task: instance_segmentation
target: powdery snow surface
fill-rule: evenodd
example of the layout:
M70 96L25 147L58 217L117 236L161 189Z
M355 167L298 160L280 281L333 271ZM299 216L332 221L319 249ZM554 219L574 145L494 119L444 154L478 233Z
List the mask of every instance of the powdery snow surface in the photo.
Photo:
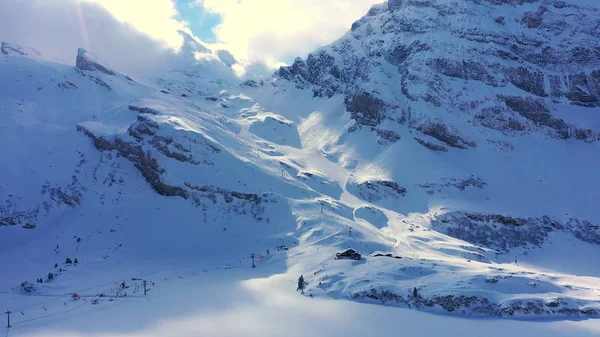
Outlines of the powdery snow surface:
M281 262L272 263L268 266L262 265L255 269L235 267L229 270L217 270L211 267L204 273L202 263L196 262L194 267L171 267L148 276L157 280L150 296L130 298L125 301L93 305L88 302L67 300L67 307L63 303L45 304L49 311L55 306L61 311L75 310L63 314L21 324L17 323L10 329L9 336L150 336L299 336L387 336L398 333L414 336L479 336L483 333L487 336L505 336L508 332L513 336L597 336L600 332L600 325L594 320L574 321L554 321L536 322L458 318L434 315L413 310L324 299L311 299L289 290L295 286L297 270L293 268L284 274L276 274L287 267ZM41 309L40 316L47 313Z
M202 67L174 70L158 78L133 80L113 69L114 74L53 63L40 57L10 53L0 58L0 143L5 145L0 154L0 310L12 310L10 336L305 336L387 336L393 333L415 336L538 336L600 336L600 292L600 270L594 260L600 253L600 214L595 204L599 197L598 143L552 138L542 131L510 136L470 124L466 118L423 106L423 111L461 130L465 147L439 150L441 144L408 124L386 122L376 127L357 127L342 94L315 98L312 90L279 78L240 83L207 75ZM558 102L556 116L575 125L592 127L598 108L573 107L570 115ZM362 253L362 260L335 259L336 254L350 247ZM373 83L389 83L377 89L395 95L386 74L372 73ZM295 291L300 274L307 280L303 296ZM476 83L465 83L465 95L476 94Z

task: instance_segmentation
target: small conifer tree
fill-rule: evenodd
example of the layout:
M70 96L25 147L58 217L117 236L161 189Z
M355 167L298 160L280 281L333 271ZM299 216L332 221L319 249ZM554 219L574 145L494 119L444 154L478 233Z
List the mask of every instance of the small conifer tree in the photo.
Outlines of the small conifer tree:
M54 278L54 274L50 272L48 275L48 280L52 280Z
M304 294L305 282L303 275L301 275L298 280L297 291L300 290L302 294Z
M68 257L67 256L66 261L66 262L64 263L71 264L74 262Z

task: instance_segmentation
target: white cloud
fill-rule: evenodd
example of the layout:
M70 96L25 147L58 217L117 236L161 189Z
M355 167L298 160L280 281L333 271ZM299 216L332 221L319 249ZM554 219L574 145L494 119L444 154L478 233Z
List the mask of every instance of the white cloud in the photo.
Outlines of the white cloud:
M181 30L191 33L185 23L177 20L177 9L171 0L0 0L0 40L37 48L47 57L60 59L68 63L74 64L77 47L83 47L92 51L116 70L133 75L149 75L171 67L180 67L188 64L184 56L187 48L181 48L183 39L176 31ZM378 0L195 0L207 9L222 16L222 24L216 27L217 43L206 46L215 51L226 49L240 62L233 67L236 74L250 76L270 73L269 67L280 66L281 62L305 55L316 48L331 42L348 30L352 22L365 14L369 7ZM172 50L181 50L180 55L175 55ZM189 10L194 10L196 6L190 6ZM205 61L207 55L199 57ZM191 52L189 58L194 60Z
M0 40L39 49L46 58L61 60L69 64L74 64L78 47L83 47L95 53L110 66L116 70L136 75L163 68L170 62L173 54L166 43L156 39L127 22L120 22L100 4L89 1L69 0L1 0L0 5Z
M222 23L215 28L216 38L238 59L246 63L261 62L271 67L275 67L281 61L298 56L302 57L319 46L329 44L349 30L352 23L364 15L373 4L382 2L382 0L228 0L197 0L199 4L209 10L222 16Z
M130 24L138 30L157 40L162 42L174 49L178 49L181 45L183 40L177 32L179 30L187 30L184 23L180 22L175 19L178 13L172 0L80 0L88 2L98 3L112 14L118 21Z
M190 31L183 24L173 19L177 11L170 0L0 0L0 41L18 44L40 50L45 58L59 60L68 64L74 64L78 47L83 47L97 55L110 67L120 72L135 76L150 76L174 68L186 67L194 64L194 52L203 48L190 46L191 42L177 53L173 50L182 47L183 38L176 30ZM211 70L220 76L228 76L226 67L216 60L216 56L209 60L203 58L198 66L207 71ZM211 67L206 62L217 63Z

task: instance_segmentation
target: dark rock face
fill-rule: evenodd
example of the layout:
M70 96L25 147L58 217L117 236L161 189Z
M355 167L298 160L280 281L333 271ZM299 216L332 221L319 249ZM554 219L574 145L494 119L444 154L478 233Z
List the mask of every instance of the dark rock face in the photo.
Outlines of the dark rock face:
M573 138L590 142L595 141L599 139L598 135L594 131L587 129L581 129L567 124L564 120L553 117L551 113L542 100L527 97L501 96L500 99L504 101L509 108L539 126L544 126L552 129L557 137L563 139ZM515 128L514 123L512 128Z
M385 145L389 144L394 143L401 139L401 136L399 135L395 132L390 130L380 129L376 129L376 135L381 138L377 142L381 145Z
M377 202L387 198L396 199L403 197L406 194L407 190L399 185L395 182L382 180L378 180L376 181L365 181L352 186L348 189L354 191L354 193L364 200L371 202Z
M534 99L527 97L501 96L501 98L511 110L517 112L522 116L538 125L546 126L557 131L558 136L565 139L569 137L568 132L569 126L561 119L554 118L542 100Z
M533 29L538 28L542 24L543 16L548 10L545 6L541 6L537 12L535 12L529 11L524 14L521 20L521 24L525 25L528 28Z
M78 87L74 84L73 83L68 81L63 81L65 82L59 82L57 85L58 88L65 89L78 89Z
M22 50L22 49L4 42L0 42L0 51L5 55L13 54L17 54L23 56L28 54Z
M464 179L452 178L442 178L442 183L429 183L417 185L420 187L429 190L427 191L433 193L437 190L439 192L443 189L453 187L461 191L463 191L470 187L472 187L480 189L484 189L487 184L479 177L473 175L468 178Z
M256 221L262 221L265 214L267 205L276 203L280 200L274 195L269 193L265 193L261 195L228 190L215 186L206 185L204 186L197 186L186 182L185 185L191 190L191 199L198 207L202 207L204 202L208 201L214 204L221 202L225 204L220 211L226 213L232 213L236 215L252 216ZM206 212L204 215L206 220Z
M548 130L549 135L555 138L562 139L569 139L573 138L587 142L593 142L600 139L599 133L587 128L583 128L573 125L567 123L562 119L554 117L543 99L525 96L504 96L500 95L497 101L504 104L484 108L478 113L475 116L474 122L488 128L498 130L507 135L511 136L525 134L537 129L543 129Z
M401 8L404 2L403 0L389 0L388 3L388 8L390 12L392 12Z
M548 96L545 92L544 85L544 74L539 71L535 71L528 69L524 67L520 67L516 68L510 68L506 69L506 74L508 79L512 84L521 89L527 92L532 93L538 96Z
M441 58L437 58L432 60L428 63L430 67L434 69L438 72L446 76L468 80L480 81L492 86L497 86L497 81L493 76L489 74L484 64L469 60L455 61Z
M346 105L346 109L350 112L352 117L357 123L361 125L374 126L378 125L385 116L384 111L386 107L386 103L382 100L369 93L364 92L358 95L347 97L345 101Z
M115 73L102 65L91 58L86 50L82 48L79 48L76 60L76 68L83 71L93 71L97 70L108 75L114 75Z
M264 201L262 197L257 194L226 190L215 186L195 186L189 183L186 183L186 186L196 191L205 193L215 204L217 201L215 195L221 195L224 199L226 203L231 203L236 199L248 201L253 203L259 205Z
M454 214L448 214L436 220L432 223L434 229L440 230L448 235L471 243L503 252L507 252L512 249L529 245L540 246L545 240L549 233L561 227L559 223L546 217L537 219L533 218L514 218L509 216L480 214L474 213L458 213Z
M191 155L191 151L176 142L173 138L169 137L156 136L151 139L150 144L154 146L159 152L168 157L177 160L181 162L186 162L197 165L199 162L193 159ZM171 151L171 146L175 148Z
M109 90L109 91L112 90L110 86L104 81L101 79L88 73L87 74L82 71L78 68L76 68L80 75L101 86Z
M513 135L522 134L530 130L530 128L516 117L506 113L503 109L497 106L485 108L475 116L475 121L485 127L498 130L507 135Z
M572 218L565 225L568 230L572 232L574 236L580 240L590 243L596 244L600 244L600 225L592 223L588 221Z
M159 129L159 125L149 117L141 114L137 116L137 121L128 128L128 134L134 138L139 142L146 142L159 152L167 157L183 162L190 163L196 165L202 164L207 165L214 165L211 161L205 158L201 160L196 160L192 154L192 149L172 137L156 135ZM184 136L182 141L190 142L195 144L203 145L211 153L219 153L220 149L206 140L202 139L203 144L200 144L200 140L193 140ZM161 113L151 108L140 108L135 111L152 111L159 115Z
M242 87L247 87L258 88L259 86L259 83L257 81L253 80L246 80L239 85ZM260 85L263 85L262 82Z
M450 313L461 313L468 310L472 315L481 316L485 316L508 317L518 315L535 316L559 314L563 316L588 317L596 317L600 316L600 311L592 308L588 309L582 309L570 307L568 303L560 300L547 302L537 299L521 299L511 300L500 303L494 303L482 296L472 296L448 294L449 295L436 295L429 297L424 297L418 294L414 297L409 289L405 290L407 295L403 295L384 289L377 289L373 287L367 290L351 293L348 295L350 299L357 301L375 302L425 310L429 308L440 308L444 311ZM552 311L547 310L547 307L553 308Z
M600 106L600 71L596 70L589 74L583 73L573 74L569 75L566 87L567 89L564 95L574 103L572 104L588 107Z
M346 74L343 76L335 62L336 59L323 50L316 53L309 54L306 61L297 58L291 66L287 67L282 67L276 72L276 76L295 82L299 88L306 88L311 84L319 83L320 85L312 89L314 96L323 97L331 97L336 94L342 92L342 85L353 80L352 75Z
M418 138L415 137L414 139L419 143L424 146L433 151L444 152L449 152L448 148L444 147L445 146L438 145L428 141Z
M129 110L134 111L141 113L146 113L154 115L160 115L160 112L157 110L151 108L145 107L140 107L132 105L130 105L128 106Z
M3 202L0 206L0 226L8 226L23 225L29 222L35 222L40 209L25 210L21 210L18 205L18 201L13 195L8 195L6 200L3 200Z
M153 119L155 114L163 114L153 108L133 106L129 110L139 112L137 120L128 127L127 133L114 136L105 136L96 134L84 125L79 124L77 129L89 137L97 149L101 151L109 151L128 160L141 174L156 193L170 197L180 197L188 200L201 211L205 223L229 219L234 216L247 216L259 222L264 220L268 221L267 207L271 204L278 203L280 199L275 194L269 193L257 194L240 191L226 190L217 186L210 185L198 186L184 180L181 186L168 181L167 173L164 167L168 163L180 162L197 167L202 165L211 166L216 165L211 160L223 150L201 134L185 131L167 132L159 120ZM219 207L207 207L208 204L219 204Z
M137 115L137 122L131 125L128 129L128 134L136 139L140 141L144 139L145 135L154 136L159 128L159 124L142 115Z
M455 128L445 125L441 120L437 119L437 120L428 121L416 127L416 129L424 134L432 137L453 147L461 149L466 149L470 147L477 147L476 143L468 140L461 136Z
M540 246L547 238L550 232L561 231L571 234L579 240L595 244L600 244L600 226L587 221L573 218L563 224L548 217L532 218L518 218L505 215L455 212L446 214L432 221L433 228L453 237L478 245L506 253L512 249L529 245Z
M136 144L124 141L117 137L110 139L101 136L97 136L83 126L78 125L77 129L92 139L97 149L103 151L115 151L121 156L129 160L140 172L146 180L157 193L167 196L179 196L185 199L189 199L189 192L180 187L168 185L163 181L161 175L166 171L160 167L157 161L149 151L144 151L141 145Z

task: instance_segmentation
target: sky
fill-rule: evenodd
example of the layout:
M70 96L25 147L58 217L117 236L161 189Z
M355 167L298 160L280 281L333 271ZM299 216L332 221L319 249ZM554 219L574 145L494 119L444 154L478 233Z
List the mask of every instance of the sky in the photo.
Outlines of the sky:
M141 74L167 67L174 63L170 60L181 51L183 38L177 31L184 31L213 50L226 49L236 58L243 73L250 68L263 68L270 71L281 65L290 63L296 57L304 57L316 48L329 44L348 31L352 23L364 15L372 5L382 0L151 0L1 0L0 5L0 40L39 49L43 54L73 64L77 48L83 47L92 51L115 68L135 74Z

